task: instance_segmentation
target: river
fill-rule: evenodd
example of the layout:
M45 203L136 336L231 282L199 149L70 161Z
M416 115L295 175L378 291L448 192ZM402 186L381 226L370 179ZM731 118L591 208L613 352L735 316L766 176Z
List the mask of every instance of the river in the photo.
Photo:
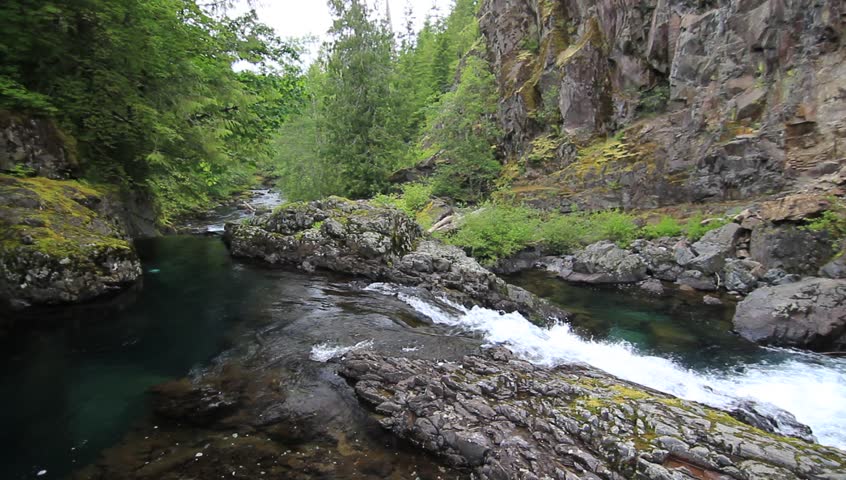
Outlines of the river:
M49 478L108 478L122 468L137 468L137 451L149 451L169 442L202 452L215 439L239 435L237 426L216 426L214 431L163 421L152 413L149 390L153 386L190 375L194 378L222 365L241 364L254 375L269 375L275 380L290 428L313 428L322 434L275 438L261 425L248 431L265 433L276 457L302 455L276 465L282 473L321 467L299 478L452 478L461 476L387 436L357 402L350 387L336 376L327 360L352 348L373 348L390 353L448 360L474 351L483 343L505 343L523 357L548 366L575 360L591 364L621 377L686 398L721 407L740 397L776 404L812 427L821 443L846 449L846 360L786 350L759 348L729 333L730 308L705 306L691 298L653 299L636 292L571 286L539 273L525 273L508 279L577 313L572 323L541 329L517 314L503 314L479 308L468 309L431 299L425 300L392 285L368 284L351 278L273 269L232 260L218 237L172 236L136 242L146 272L140 286L115 298L82 306L27 311L3 323L0 388L4 427L0 433L0 479Z

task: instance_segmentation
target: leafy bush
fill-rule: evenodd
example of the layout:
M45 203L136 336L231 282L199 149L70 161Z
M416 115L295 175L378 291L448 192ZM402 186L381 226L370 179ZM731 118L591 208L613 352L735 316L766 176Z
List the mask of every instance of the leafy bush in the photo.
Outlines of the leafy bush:
M653 225L647 225L642 229L642 233L645 238L652 239L666 237L675 237L681 235L684 230L683 226L678 221L671 217L667 216L662 216L659 222Z
M400 208L401 202L399 197L394 194L390 195L384 194L378 194L372 198L371 202L377 206L383 207L387 207Z
M432 196L433 188L431 184L423 183L406 183L401 186L402 190L400 201L400 208L413 215L421 210L429 203Z
M423 210L424 210L431 200L433 188L431 184L421 183L408 183L401 186L402 193L389 195L383 194L379 194L373 197L371 201L378 206L397 208L404 211L411 216L414 217Z
M542 243L554 254L568 254L585 245L585 241L589 236L590 224L586 216L579 214L572 214L568 215L553 215L540 226L540 238Z
M486 263L492 263L498 259L514 254L530 245L535 241L540 223L537 212L528 208L487 204L480 210L465 216L459 230L453 235L447 238L448 243L467 249L471 255Z
M834 239L839 239L846 238L846 205L835 201L832 208L825 211L818 217L809 221L803 228L806 230L814 232L826 232Z
M633 216L617 210L609 210L602 212L594 213L589 216L590 227L589 231L591 239L589 243L593 243L600 240L609 240L614 242L623 247L628 246L633 240L637 239L640 230L634 220Z

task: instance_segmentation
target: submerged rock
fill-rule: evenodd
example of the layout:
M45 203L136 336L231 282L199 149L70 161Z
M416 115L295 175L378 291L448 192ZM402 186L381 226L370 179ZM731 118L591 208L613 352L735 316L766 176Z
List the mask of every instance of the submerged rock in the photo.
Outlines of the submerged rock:
M846 280L815 278L808 278L797 282L775 286L761 288L751 293L745 300L738 304L733 321L735 330L744 337L758 343L792 347L808 348L819 351L846 351Z
M82 302L128 286L142 275L139 259L119 219L109 211L105 193L74 181L59 181L42 178L21 179L0 175L0 300L18 306Z
M270 263L295 265L308 270L317 268L364 276L370 279L428 288L461 303L480 304L493 309L520 312L542 321L552 317L563 318L568 314L522 289L508 284L456 247L425 239L418 224L402 211L392 208L377 206L365 201L354 201L333 197L326 200L285 205L270 215L253 219L243 224L227 224L225 238L234 256L260 259Z
M554 368L539 367L516 358L505 348L492 348L477 356L467 356L456 363L386 357L370 352L355 352L342 360L339 373L353 383L359 399L374 407L384 428L441 457L450 465L468 468L481 479L621 479L631 478L654 479L691 478L754 479L836 478L846 467L846 454L835 449L787 439L739 421L725 413L628 383L586 365L565 365Z

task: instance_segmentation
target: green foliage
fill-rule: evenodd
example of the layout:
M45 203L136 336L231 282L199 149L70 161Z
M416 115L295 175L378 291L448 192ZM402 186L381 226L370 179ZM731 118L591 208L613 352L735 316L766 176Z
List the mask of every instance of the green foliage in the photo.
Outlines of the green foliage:
M726 218L717 218L709 219L706 221L701 213L697 213L688 219L685 228L685 233L688 239L692 241L696 241L700 239L708 232L722 227L728 224L729 220Z
M645 113L650 113L661 112L665 110L670 97L670 89L669 84L665 84L661 83L649 89L641 92L638 107L638 111Z
M374 196L372 200L376 205L401 209L413 217L417 217L431 201L433 188L431 184L423 183L408 183L401 186L402 192L399 194L390 194L392 195L380 194Z
M465 59L456 89L443 95L439 102L432 107L428 122L426 139L443 152L448 161L439 167L433 181L435 194L465 201L477 201L490 191L502 168L494 155L496 141L501 133L495 121L497 94L493 76L484 60L475 56L470 56Z
M186 208L205 206L209 198L226 194L250 182L258 165L270 157L270 135L300 104L300 82L298 70L291 66L296 58L294 47L280 40L251 13L235 18L211 14L193 0L88 0L79 2L11 0L0 3L0 108L55 115L63 128L76 139L85 174L95 180L150 190L156 198L164 222ZM231 67L238 61L252 62L259 71L236 73Z
M465 248L470 254L484 262L491 263L498 259L514 254L530 245L535 241L540 221L536 211L523 207L496 205L491 203L483 205L481 209L464 217L459 230L453 235L447 238L448 243Z
M812 232L825 232L829 234L832 239L842 239L846 238L846 204L834 197L831 201L831 207L827 210L823 211L819 217L807 221L806 225L801 227Z
M645 225L642 230L644 238L652 239L666 237L674 237L679 236L684 232L684 228L678 221L671 217L667 216L662 216L659 222L653 225Z
M433 192L433 188L431 184L421 183L410 183L402 185L402 193L401 197L404 207L403 209L411 213L416 213L420 211L430 202Z
M385 23L378 20L363 0L330 0L329 4L334 20L330 33L332 39L323 62L325 74L321 90L319 125L323 139L321 153L338 178L339 193L349 197L366 197L382 191L386 187L388 175L396 169L403 147L400 117L396 116L401 100L394 89L393 36Z
M15 164L7 173L14 177L20 178L24 178L31 177L36 175L36 171L31 167L27 165L21 164Z
M591 226L590 232L594 238L590 243L604 239L612 241L623 247L627 247L630 242L638 238L639 232L639 228L635 222L633 216L617 210L609 210L588 215Z
M539 240L551 253L558 254L569 254L582 247L589 244L589 239L595 237L591 232L591 226L588 216L580 214L571 214L567 215L551 215L541 226L539 234Z

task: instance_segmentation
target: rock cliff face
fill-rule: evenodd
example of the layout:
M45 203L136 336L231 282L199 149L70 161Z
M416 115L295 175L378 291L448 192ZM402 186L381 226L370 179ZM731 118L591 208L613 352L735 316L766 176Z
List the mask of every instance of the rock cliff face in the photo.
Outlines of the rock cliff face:
M727 0L722 2L673 0L486 0L481 9L480 23L501 94L500 117L505 134L512 191L517 197L545 207L649 208L685 202L704 202L745 199L795 189L839 190L846 178L843 142L846 137L846 52L843 47L845 8L840 0Z
M78 168L73 150L73 143L57 128L52 120L27 116L16 115L0 110L0 171L12 171L16 169L22 169L37 175L53 179L69 179Z

